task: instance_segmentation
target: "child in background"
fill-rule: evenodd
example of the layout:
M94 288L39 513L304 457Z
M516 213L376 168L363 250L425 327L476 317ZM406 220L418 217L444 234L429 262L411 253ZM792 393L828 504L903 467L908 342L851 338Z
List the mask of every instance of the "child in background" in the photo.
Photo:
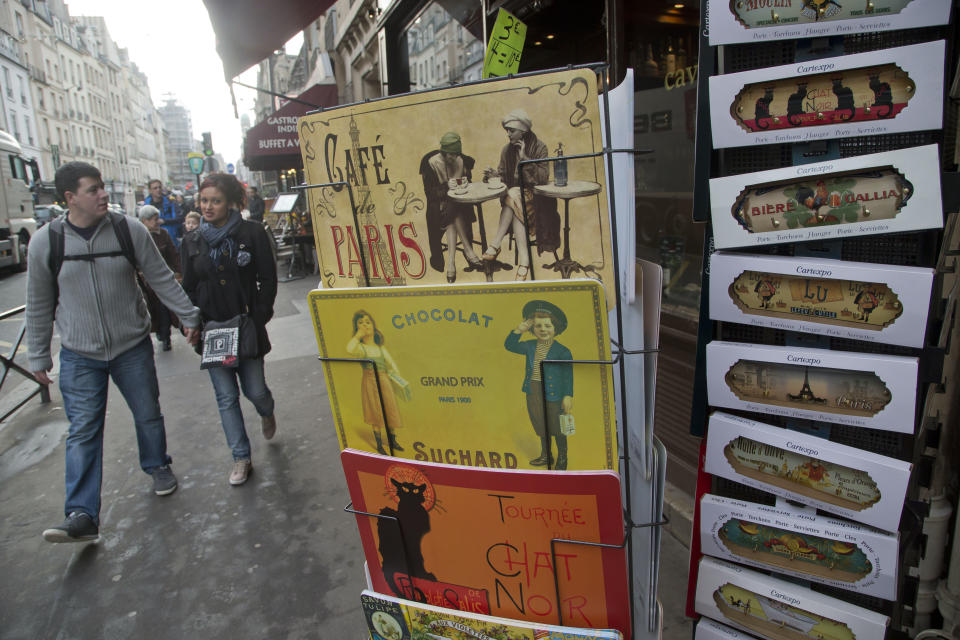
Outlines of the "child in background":
M200 224L201 218L200 214L194 211L190 211L192 212L187 213L184 220L184 235L192 231L197 228Z

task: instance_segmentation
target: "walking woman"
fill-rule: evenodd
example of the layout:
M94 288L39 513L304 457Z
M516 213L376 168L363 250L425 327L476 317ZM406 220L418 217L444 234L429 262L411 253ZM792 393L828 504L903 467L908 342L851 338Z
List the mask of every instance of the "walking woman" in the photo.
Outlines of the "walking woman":
M235 176L222 173L212 173L200 184L199 203L203 220L200 227L185 236L181 244L181 261L183 269L183 287L195 305L199 307L204 321L226 321L240 314L247 314L256 328L257 354L252 358L240 358L236 367L215 367L208 369L214 389L222 424L235 463L228 479L231 485L243 485L252 470L251 448L239 402L240 388L260 416L263 436L269 440L275 435L274 399L265 381L263 358L271 348L265 325L271 319L277 290L276 264L263 225L243 220L240 213L245 203L245 190Z

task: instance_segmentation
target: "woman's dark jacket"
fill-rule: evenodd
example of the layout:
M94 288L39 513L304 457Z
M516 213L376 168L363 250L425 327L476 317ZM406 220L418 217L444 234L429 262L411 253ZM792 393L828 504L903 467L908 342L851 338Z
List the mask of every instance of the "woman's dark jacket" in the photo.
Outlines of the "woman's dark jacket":
M140 275L138 271L138 280L146 302L151 319L151 332L163 331L165 326L180 327L179 318L165 307L153 290ZM150 229L151 236L166 264L174 274L181 274L181 266L178 252L168 232L162 227L156 230ZM164 313L170 318L166 324L160 319Z
M203 320L225 321L241 313L248 313L257 329L258 357L262 357L270 351L271 346L265 326L272 317L277 290L277 278L276 265L264 226L253 222L242 221L230 236L237 242L237 252L246 251L252 256L247 266L238 267L236 255L229 259L222 253L216 265L210 257L208 244L198 229L190 232L181 241L181 265L183 269L183 287L193 303L200 309Z

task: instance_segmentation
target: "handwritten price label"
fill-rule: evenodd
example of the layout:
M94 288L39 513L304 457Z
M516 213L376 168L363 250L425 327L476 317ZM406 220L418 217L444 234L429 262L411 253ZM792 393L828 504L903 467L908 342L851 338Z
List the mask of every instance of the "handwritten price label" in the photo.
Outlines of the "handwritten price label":
M491 77L502 76L517 73L527 30L527 26L513 15L503 9L499 9L498 15L493 29L490 36L481 74L484 79Z

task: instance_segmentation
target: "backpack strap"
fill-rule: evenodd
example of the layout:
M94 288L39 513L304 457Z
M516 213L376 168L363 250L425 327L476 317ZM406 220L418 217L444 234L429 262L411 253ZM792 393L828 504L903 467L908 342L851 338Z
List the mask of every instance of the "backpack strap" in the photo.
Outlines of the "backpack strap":
M134 269L138 268L134 247L126 216L113 212L109 212L117 240L120 245L122 254L128 261Z
M81 260L92 261L97 258L123 256L136 271L137 261L132 239L127 220L124 215L112 212L108 212L120 249L119 251L92 253L65 256L64 216L59 216L48 223L49 246L48 265L54 280L55 300L55 307L59 297L59 288L58 279L64 260Z

